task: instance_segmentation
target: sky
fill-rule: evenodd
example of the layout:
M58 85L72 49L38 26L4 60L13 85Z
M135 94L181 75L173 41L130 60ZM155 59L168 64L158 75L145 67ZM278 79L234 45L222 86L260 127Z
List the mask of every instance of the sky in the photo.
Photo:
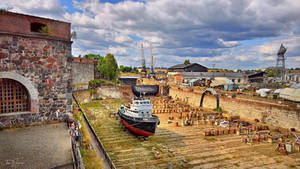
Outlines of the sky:
M141 66L141 44L143 44L147 67L150 63L149 45L151 42L155 67L168 67L182 63L188 59L193 62L209 67L232 69L255 69L271 67L276 65L277 53L281 43L287 48L286 57L286 67L291 68L300 67L300 0L173 0L136 0L132 1L110 0L0 0L0 8L6 8L10 11L60 20L72 23L71 29L78 34L72 45L72 55L77 56L92 53L104 56L108 53L114 54L119 65L136 66Z

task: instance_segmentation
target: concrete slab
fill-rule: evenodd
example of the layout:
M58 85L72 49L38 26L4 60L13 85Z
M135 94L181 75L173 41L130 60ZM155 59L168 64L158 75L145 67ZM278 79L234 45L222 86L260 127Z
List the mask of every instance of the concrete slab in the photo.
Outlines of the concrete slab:
M41 169L52 168L64 164L72 162L72 153L70 137L67 127L64 123L57 123L59 124L54 124L39 126L32 126L23 128L11 129L4 130L0 131L0 169L20 169L18 168L27 169ZM71 166L64 168L73 168Z

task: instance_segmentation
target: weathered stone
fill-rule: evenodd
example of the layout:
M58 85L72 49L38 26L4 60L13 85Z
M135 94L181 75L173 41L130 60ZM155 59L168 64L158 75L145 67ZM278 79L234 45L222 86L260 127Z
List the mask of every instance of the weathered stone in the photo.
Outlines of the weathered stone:
M64 119L64 113L70 113L72 109L72 100L66 96L71 94L72 90L71 81L71 72L72 66L70 58L71 58L71 43L69 35L70 33L70 24L42 18L37 19L48 25L55 24L55 28L53 37L43 36L37 38L36 34L32 35L30 28L30 24L33 18L35 17L23 15L21 17L17 14L10 14L16 24L7 23L6 25L9 25L9 29L0 25L1 30L5 30L7 32L11 32L11 34L6 34L0 33L0 78L9 78L19 82L27 89L30 97L30 114L18 115L11 114L11 116L0 116L0 128L16 126L20 126L37 123L41 123L45 121L60 121ZM10 35L15 33L26 34L26 36ZM54 113L59 109L61 110L59 114ZM16 27L21 27L24 29L16 29Z

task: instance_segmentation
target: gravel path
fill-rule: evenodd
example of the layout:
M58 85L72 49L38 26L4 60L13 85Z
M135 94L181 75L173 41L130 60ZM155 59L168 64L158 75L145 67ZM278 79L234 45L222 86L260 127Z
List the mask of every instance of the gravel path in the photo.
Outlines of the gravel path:
M57 123L59 124L54 124L39 126L32 126L23 128L11 129L4 130L0 131L0 169L48 169L64 164L72 162L72 155L70 138L67 127L64 123ZM70 169L73 167L71 166L65 168Z

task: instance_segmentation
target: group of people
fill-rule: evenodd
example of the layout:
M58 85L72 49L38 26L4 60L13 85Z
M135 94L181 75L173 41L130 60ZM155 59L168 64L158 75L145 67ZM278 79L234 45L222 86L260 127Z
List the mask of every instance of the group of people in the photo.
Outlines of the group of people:
M80 133L81 125L79 121L76 121L72 118L67 118L67 126L70 130L70 134L77 142L80 141L81 131Z

